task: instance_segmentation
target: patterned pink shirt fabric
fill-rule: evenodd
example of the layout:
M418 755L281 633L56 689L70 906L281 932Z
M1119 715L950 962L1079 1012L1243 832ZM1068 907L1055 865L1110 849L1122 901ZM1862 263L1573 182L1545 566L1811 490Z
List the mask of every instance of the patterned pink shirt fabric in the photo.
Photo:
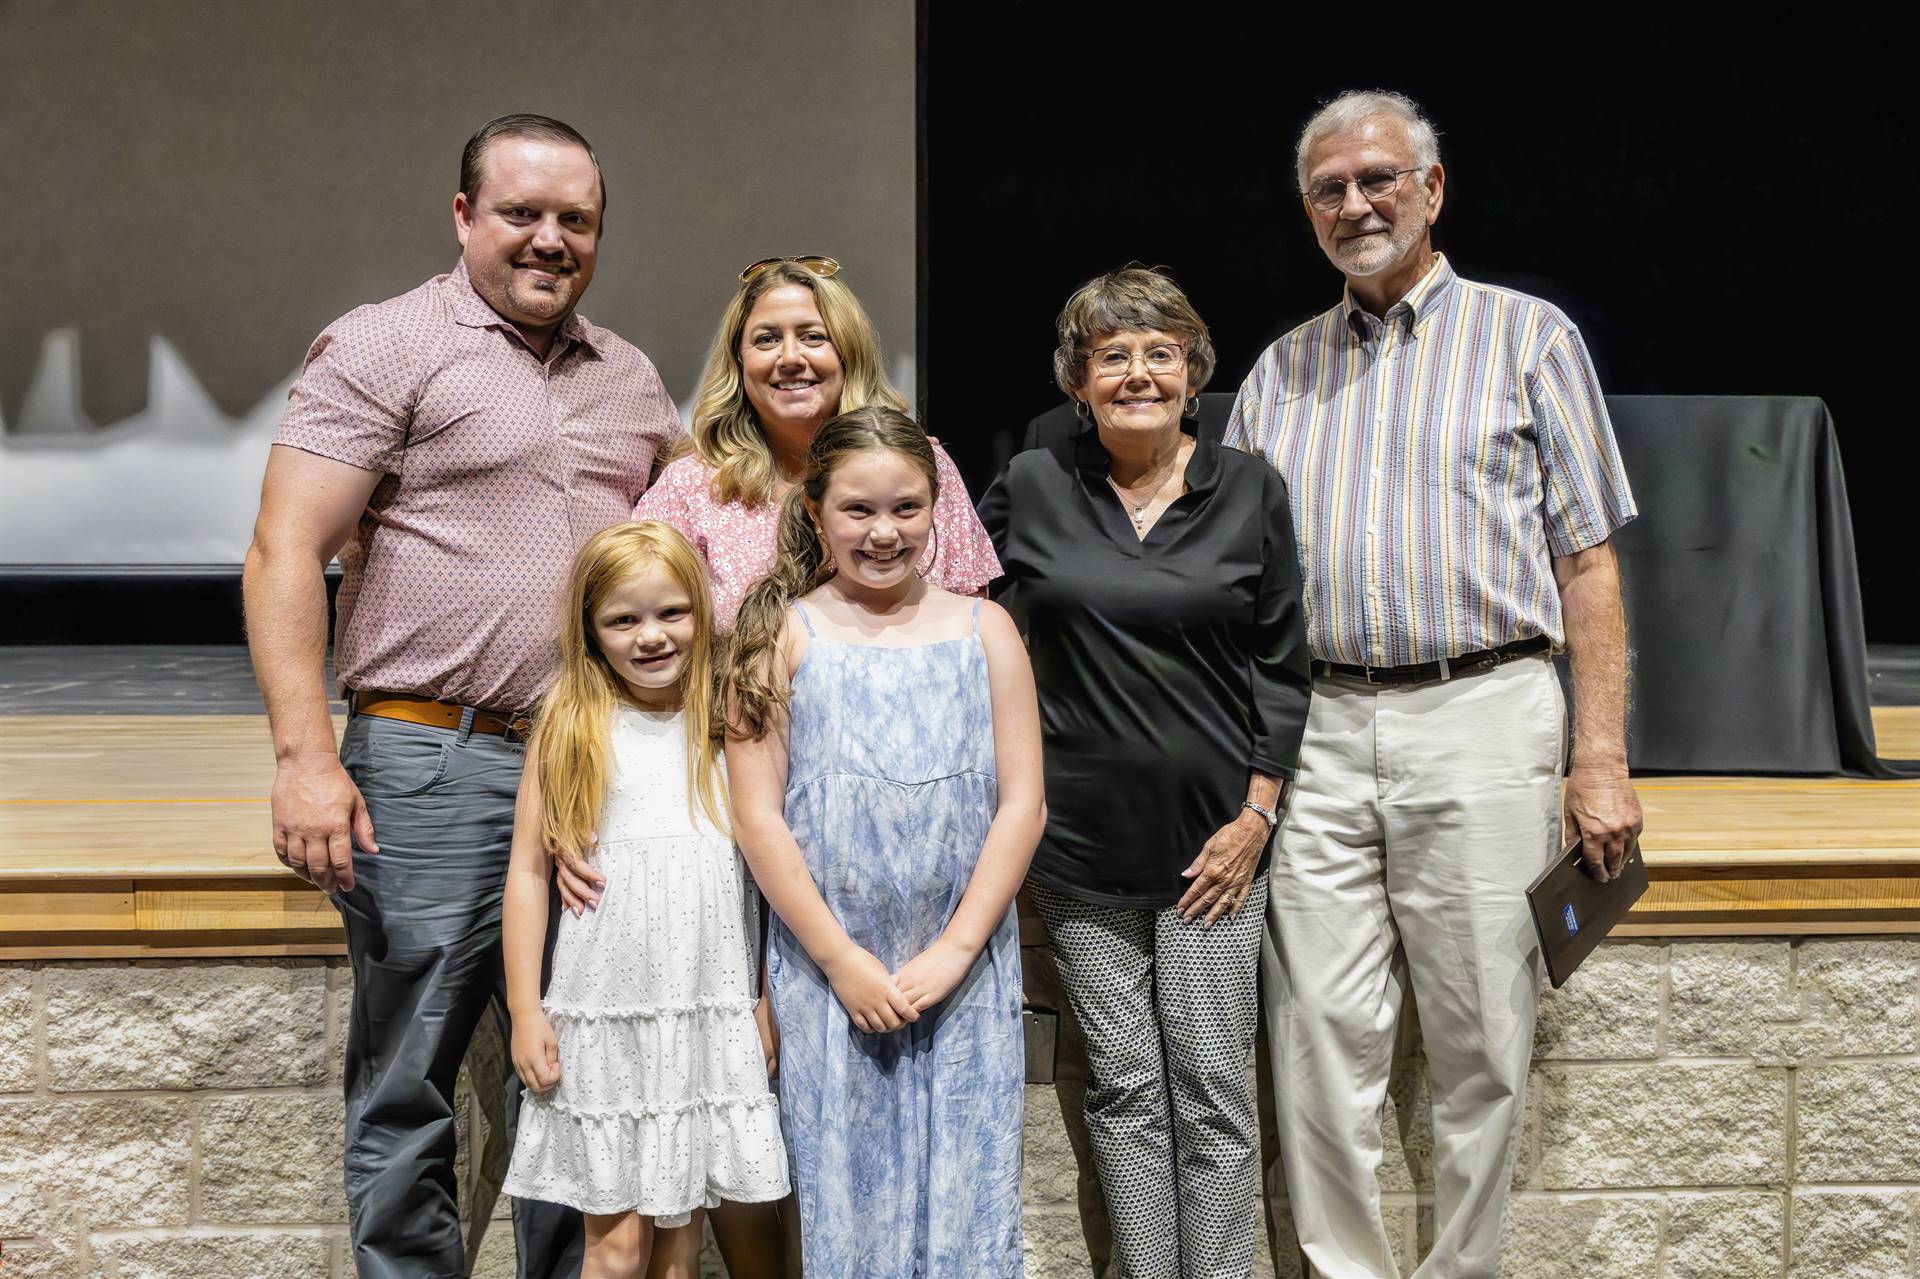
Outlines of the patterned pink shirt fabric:
M778 503L748 505L738 500L716 505L711 496L711 467L691 454L669 463L654 486L639 499L633 518L663 520L687 536L708 566L716 618L722 629L729 629L748 588L769 569L775 553ZM920 564L928 581L956 594L973 594L1001 575L1001 569L990 539L970 505L961 475L943 448L935 447L941 489L933 511L934 537Z
M665 445L682 432L678 414L650 360L630 343L575 314L563 323L544 362L473 289L463 264L400 297L356 309L329 326L312 344L273 442L383 473L353 536L339 556L344 573L336 607L335 664L343 688L404 693L500 711L521 711L535 703L553 665L556 603L574 554L592 533L628 519Z

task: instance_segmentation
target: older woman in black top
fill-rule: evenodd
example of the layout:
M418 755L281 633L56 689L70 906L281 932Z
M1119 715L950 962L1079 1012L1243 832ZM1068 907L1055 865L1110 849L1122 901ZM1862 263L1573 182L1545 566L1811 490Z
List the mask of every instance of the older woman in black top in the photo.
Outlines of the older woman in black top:
M1074 294L1059 318L1055 373L1083 421L1072 438L1016 456L979 506L1006 573L1001 598L1026 632L1039 688L1049 820L1028 883L1049 930L1071 1006L1086 1032L1092 1078L1085 1109L1123 1274L1145 1276L1246 1275L1252 1263L1259 1171L1255 1092L1248 1076L1257 1016L1256 981L1265 910L1267 849L1301 740L1310 687L1297 558L1284 484L1271 466L1195 433L1189 422L1214 361L1206 327L1179 288L1163 274L1133 267L1096 279Z

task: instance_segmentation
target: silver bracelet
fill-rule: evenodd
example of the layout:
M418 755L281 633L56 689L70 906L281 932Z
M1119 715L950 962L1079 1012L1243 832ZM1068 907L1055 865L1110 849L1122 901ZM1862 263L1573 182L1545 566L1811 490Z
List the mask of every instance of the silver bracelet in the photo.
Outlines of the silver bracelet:
M1279 819L1276 811L1250 800L1245 800L1242 805L1243 809L1253 811L1266 821L1270 830L1277 827Z

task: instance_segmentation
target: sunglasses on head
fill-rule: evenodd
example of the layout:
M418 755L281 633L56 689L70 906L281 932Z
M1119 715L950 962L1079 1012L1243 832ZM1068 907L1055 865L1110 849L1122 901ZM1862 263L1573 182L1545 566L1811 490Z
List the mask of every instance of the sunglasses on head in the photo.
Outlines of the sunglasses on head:
M747 283L769 268L780 264L793 263L822 278L833 278L840 269L840 264L833 258L820 255L807 255L794 257L772 257L759 260L740 271L738 277L741 282Z

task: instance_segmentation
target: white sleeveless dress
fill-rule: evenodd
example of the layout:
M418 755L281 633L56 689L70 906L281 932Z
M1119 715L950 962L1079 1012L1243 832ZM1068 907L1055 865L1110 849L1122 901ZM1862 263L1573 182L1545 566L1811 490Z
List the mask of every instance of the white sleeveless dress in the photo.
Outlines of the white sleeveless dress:
M757 901L732 842L689 808L685 729L682 715L622 708L614 716L609 784L594 862L608 879L598 907L561 917L544 1004L558 1040L561 1080L547 1095L525 1092L511 1165L503 1189L517 1197L567 1204L595 1215L637 1211L664 1226L683 1225L696 1207L780 1199L789 1192L788 1164L752 1013L756 1000Z

